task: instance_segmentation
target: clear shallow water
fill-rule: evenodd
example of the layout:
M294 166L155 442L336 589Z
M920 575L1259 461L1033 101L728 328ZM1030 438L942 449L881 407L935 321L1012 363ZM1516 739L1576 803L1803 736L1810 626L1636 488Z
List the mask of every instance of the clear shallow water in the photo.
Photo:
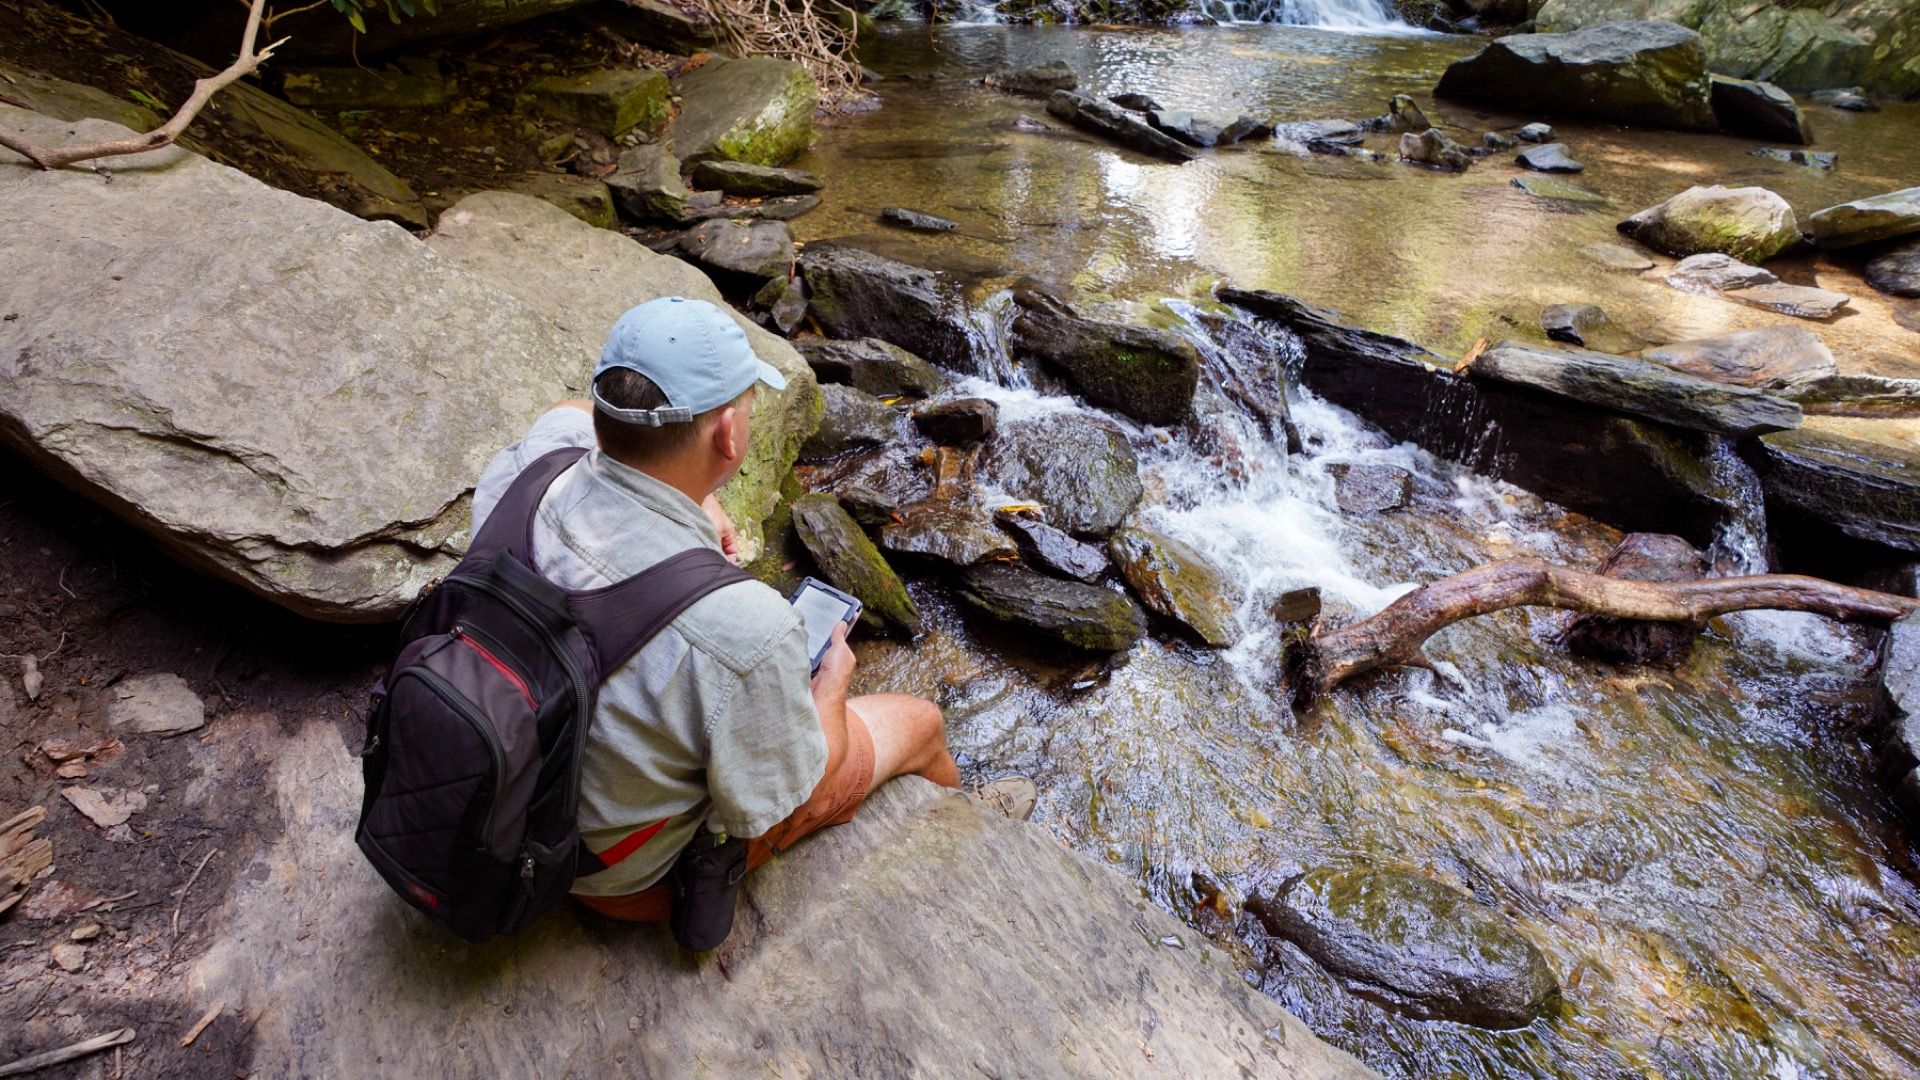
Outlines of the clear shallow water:
M1339 409L1300 394L1293 407L1306 447L1292 456L1226 403L1207 397L1191 430L1127 428L1147 473L1142 518L1206 551L1243 590L1243 642L1222 653L1151 640L1113 663L1059 669L916 584L934 631L916 646L864 643L858 688L925 692L948 707L955 746L971 769L1034 774L1044 791L1037 819L1073 845L1133 876L1152 897L1235 949L1249 977L1324 1034L1391 1076L1895 1076L1920 1074L1920 907L1910 846L1874 782L1857 732L1872 706L1870 636L1811 616L1753 613L1718 621L1680 670L1622 669L1571 660L1554 643L1564 616L1539 610L1503 613L1448 628L1428 648L1440 671L1395 673L1347 688L1299 718L1277 702L1278 643L1263 610L1285 588L1318 585L1333 617L1366 615L1415 584L1495 558L1526 554L1591 567L1619 537L1610 530L1386 440ZM1295 118L1362 115L1394 90L1424 87L1444 60L1472 46L1446 39L1370 40L1269 28L1199 33L960 31L893 43L895 67L927 62L955 77L893 87L888 109L829 133L804 164L827 174L831 205L797 223L812 236L868 231L867 210L900 203L959 218L963 235L903 242L976 278L985 310L1000 279L1030 272L1193 335L1185 307L1221 276L1371 313L1390 329L1480 333L1474 312L1606 275L1562 256L1530 264L1524 252L1608 238L1612 222L1503 201L1503 183L1249 150L1177 168L1149 165L1075 138L1011 132L1003 122L1039 106L971 91L957 75L1062 54L1109 89L1141 88L1178 107L1231 97ZM1197 873L1239 900L1308 867L1349 861L1415 869L1457 885L1505 913L1545 954L1565 993L1560 1011L1519 1033L1407 1020L1349 995L1293 947L1270 940L1248 916L1224 927L1198 907ZM1415 474L1415 505L1405 512L1358 518L1336 510L1329 464L1394 463ZM998 377L954 390L998 399L1007 417L1086 407L1043 391L1009 360ZM1704 156L1666 161L1664 172L1706 172L1744 158L1706 138ZM1628 155L1626 136L1594 134L1590 144ZM1429 222L1445 224L1446 244L1421 239Z

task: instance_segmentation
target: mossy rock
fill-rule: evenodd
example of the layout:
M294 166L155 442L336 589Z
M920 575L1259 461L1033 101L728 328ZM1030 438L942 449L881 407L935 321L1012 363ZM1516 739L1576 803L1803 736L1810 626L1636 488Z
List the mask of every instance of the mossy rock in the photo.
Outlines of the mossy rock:
M664 73L647 68L598 70L579 74L543 78L530 85L524 98L529 106L547 114L591 129L614 139L638 127L649 134L659 133L670 118L669 83Z
M1180 541L1150 529L1130 527L1115 532L1107 548L1121 574L1150 610L1183 624L1209 646L1231 647L1239 638L1234 592L1223 573L1201 553Z
M923 632L922 617L903 583L865 533L832 495L817 492L792 501L791 512L794 529L830 583L858 598L864 606L863 620L876 627L889 626L915 637Z
M1654 249L1679 257L1705 253L1727 254L1748 263L1760 264L1797 244L1802 236L1792 207L1780 195L1760 187L1729 188L1715 185L1691 188L1618 224L1619 231Z
M1191 417L1201 361L1196 347L1171 332L1146 327L1082 318L1061 300L1031 283L1015 289L1014 297L1020 311L1013 324L1012 345L1017 356L1037 358L1065 372L1091 401L1117 410L1145 424L1176 424Z
M1131 648L1145 633L1144 613L1130 598L1104 588L1046 576L1016 565L991 563L970 569L963 582L962 596L992 618L1026 627L1073 648L1101 652L1119 652Z
M682 97L681 111L668 126L666 136L675 154L688 164L717 158L768 166L780 166L806 149L813 136L812 116L818 104L818 91L805 69L791 62L763 58L741 59L714 57L677 81L675 89Z

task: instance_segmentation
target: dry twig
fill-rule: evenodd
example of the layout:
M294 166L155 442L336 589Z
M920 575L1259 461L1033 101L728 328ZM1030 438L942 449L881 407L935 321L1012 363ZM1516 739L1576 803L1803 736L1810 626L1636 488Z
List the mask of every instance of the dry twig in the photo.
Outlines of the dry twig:
M60 1064L129 1042L135 1037L135 1029L127 1027L54 1050L31 1056L0 1066L0 1077L16 1076Z
M171 119L152 131L126 139L49 148L35 145L0 131L0 145L21 155L43 170L51 170L81 161L150 151L172 144L217 91L254 72L288 39L282 38L257 51L255 47L267 0L252 0L238 58L226 69L212 76L197 80L190 95Z
M822 105L839 105L860 94L860 66L851 58L857 35L835 24L829 16L815 10L813 0L692 0L706 17L720 29L729 51L740 56L766 56L793 61L806 69L819 89ZM857 18L849 18L849 26L857 28ZM823 1L839 8L837 0Z
M1348 679L1374 669L1391 666L1432 667L1422 651L1424 642L1441 629L1463 619L1519 606L1546 606L1633 620L1704 624L1710 618L1740 610L1763 609L1808 611L1843 620L1886 622L1920 611L1920 600L1848 586L1801 575L1766 575L1677 582L1643 582L1574 570L1530 558L1496 561L1431 583L1399 598L1375 615L1337 630L1318 630L1286 659L1296 705L1304 705Z
M216 1002L185 1034L179 1041L179 1047L184 1048L190 1047L194 1042L215 1019L225 1010L226 1003L224 999Z
M182 889L172 916L172 934L177 939L180 933L180 914L188 894L193 885L211 859L220 852L218 848L210 850L202 859Z

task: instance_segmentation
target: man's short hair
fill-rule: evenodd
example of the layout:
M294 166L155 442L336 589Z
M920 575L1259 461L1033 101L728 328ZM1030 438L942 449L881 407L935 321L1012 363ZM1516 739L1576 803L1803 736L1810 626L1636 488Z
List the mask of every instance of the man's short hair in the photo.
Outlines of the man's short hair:
M691 421L649 426L624 422L594 409L593 424L600 448L619 462L637 467L659 464L674 457L693 445L709 429L709 418L723 409L735 405L750 392L750 388L732 402L696 416ZM618 408L649 410L669 405L665 394L651 379L629 368L610 368L599 376L594 385L608 404Z

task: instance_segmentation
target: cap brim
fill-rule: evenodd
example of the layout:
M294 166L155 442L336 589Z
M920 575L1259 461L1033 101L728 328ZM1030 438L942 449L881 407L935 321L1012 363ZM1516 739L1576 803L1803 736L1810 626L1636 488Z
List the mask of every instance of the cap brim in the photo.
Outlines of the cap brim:
M762 360L755 359L758 365L758 382L763 382L775 390L786 390L787 383L784 375L774 366Z

